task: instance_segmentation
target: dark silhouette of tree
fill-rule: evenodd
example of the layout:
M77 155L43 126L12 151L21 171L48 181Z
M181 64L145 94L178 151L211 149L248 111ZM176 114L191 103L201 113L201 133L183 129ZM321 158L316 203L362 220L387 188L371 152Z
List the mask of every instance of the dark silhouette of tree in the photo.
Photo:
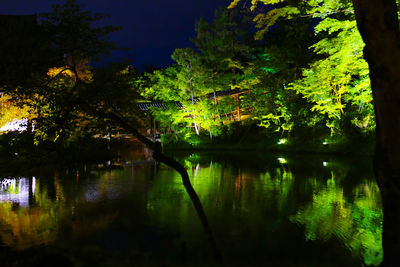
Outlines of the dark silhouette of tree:
M376 176L382 195L384 216L383 225L383 238L384 258L382 266L400 266L400 139L400 54L400 36L398 14L396 0L353 0L358 28L366 45L364 51L364 56L369 65L371 83L373 94L376 119L376 135L375 170Z

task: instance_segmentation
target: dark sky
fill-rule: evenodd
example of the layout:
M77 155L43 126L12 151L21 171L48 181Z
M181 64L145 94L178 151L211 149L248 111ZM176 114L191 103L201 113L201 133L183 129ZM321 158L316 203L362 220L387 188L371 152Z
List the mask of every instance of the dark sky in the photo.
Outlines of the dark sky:
M111 15L111 18L106 20L106 24L111 24L117 26L122 26L122 30L116 33L110 35L111 40L115 41L118 46L129 48L128 51L112 53L111 60L118 60L124 58L132 59L132 64L140 68L144 64L164 67L172 63L170 56L175 48L181 48L191 46L189 39L195 35L194 28L196 21L202 17L209 21L213 18L214 10L218 7L226 6L231 2L227 0L114 0L81 0L80 3L84 3L85 9L98 13L107 13ZM50 11L52 4L65 2L58 0L0 0L0 14L10 14L19 15L46 12Z

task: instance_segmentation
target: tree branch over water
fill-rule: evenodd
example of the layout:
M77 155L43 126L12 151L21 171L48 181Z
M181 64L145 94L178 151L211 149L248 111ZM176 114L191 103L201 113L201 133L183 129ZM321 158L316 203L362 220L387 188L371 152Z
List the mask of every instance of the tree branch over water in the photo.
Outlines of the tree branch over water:
M200 200L190 181L189 176L184 166L177 161L172 158L165 155L162 151L160 142L153 142L147 138L143 135L124 118L118 114L114 112L104 112L95 111L96 115L104 117L109 119L113 121L132 134L141 142L154 152L152 155L155 160L164 164L176 170L180 174L182 178L182 182L193 204L197 214L201 222L203 228L207 235L212 251L214 260L219 263L223 262L221 253L217 245L214 235L207 218Z

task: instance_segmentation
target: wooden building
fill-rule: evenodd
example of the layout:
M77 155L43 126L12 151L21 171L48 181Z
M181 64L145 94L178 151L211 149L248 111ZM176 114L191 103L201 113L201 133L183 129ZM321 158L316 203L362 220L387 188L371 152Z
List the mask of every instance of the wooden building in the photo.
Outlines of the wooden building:
M137 109L143 113L147 119L148 123L145 122L145 125L147 136L151 137L155 140L160 134L165 133L166 129L159 129L153 115L149 111L151 107L153 107L166 110L172 103L178 109L185 109L184 105L180 102L176 101L176 102L167 103L159 101L146 101L141 102L136 102L135 104ZM214 92L198 97L194 97L194 102L198 102L200 98L207 98L213 101L217 104L219 100L223 97L229 96L233 98L235 105L235 109L230 112L232 116L233 120L241 121L242 117L242 109L240 105L240 95L248 92L248 90L232 89L234 90L218 91ZM190 116L190 114L187 115Z

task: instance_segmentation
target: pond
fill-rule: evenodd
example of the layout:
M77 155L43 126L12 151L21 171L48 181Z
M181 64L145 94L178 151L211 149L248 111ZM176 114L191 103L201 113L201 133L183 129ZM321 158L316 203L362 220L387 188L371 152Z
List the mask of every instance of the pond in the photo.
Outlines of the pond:
M18 266L40 265L69 266L207 266L214 265L211 246L192 203L183 186L179 174L168 167L154 163L142 148L135 148L128 151L121 151L121 159L116 162L70 166L48 166L30 170L4 174L0 180L0 235L1 243L0 260L7 265ZM374 179L371 159L314 155L269 154L262 152L200 152L191 154L174 154L188 169L191 181L200 199L222 256L225 266L354 266L377 265L382 261L382 213L379 189Z

